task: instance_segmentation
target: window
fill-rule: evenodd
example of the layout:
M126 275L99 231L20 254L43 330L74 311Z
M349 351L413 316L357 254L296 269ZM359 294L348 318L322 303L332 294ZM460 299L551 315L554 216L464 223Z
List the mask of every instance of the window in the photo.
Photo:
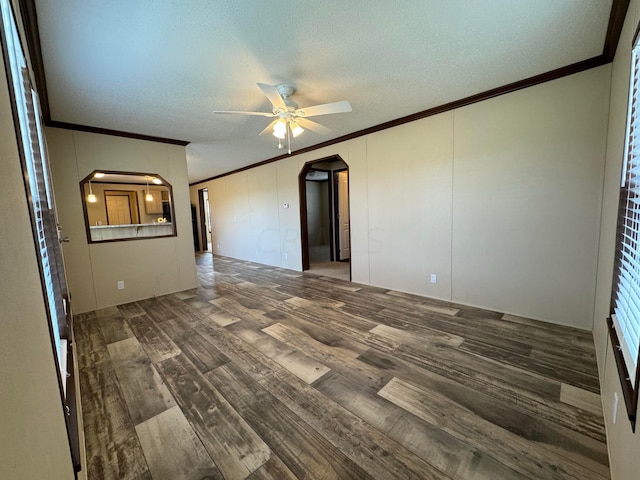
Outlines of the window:
M3 57L7 74L16 132L24 176L36 252L39 262L39 268L52 343L52 361L56 362L67 429L75 470L79 471L79 449L76 412L76 403L73 370L71 319L56 213L47 158L46 144L43 134L38 95L32 86L31 75L22 46L10 0L0 0L0 37Z
M610 336L613 344L615 357L622 385L628 415L634 432L638 402L638 391L640 376L638 365L640 358L640 90L640 45L636 39L632 51L631 74L624 163L623 167L619 210L611 317L608 321Z
M15 97L24 157L24 165L27 171L28 193L31 198L31 206L35 237L37 241L47 302L52 324L58 363L62 364L61 340L64 335L65 313L62 291L65 287L57 234L57 226L48 170L44 155L46 151L40 122L37 93L31 86L30 74L26 64L26 59L21 47L13 16L7 1L2 1L3 17L8 51L10 59L11 77Z

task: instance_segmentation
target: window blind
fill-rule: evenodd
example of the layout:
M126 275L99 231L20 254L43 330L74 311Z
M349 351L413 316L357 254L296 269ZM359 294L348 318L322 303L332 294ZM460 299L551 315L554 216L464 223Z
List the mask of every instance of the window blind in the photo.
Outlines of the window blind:
M58 228L52 184L49 171L45 138L43 132L43 120L40 113L38 96L32 85L31 78L11 3L7 0L0 0L0 45L9 83L14 122L24 177L36 253L39 260L39 268L52 343L58 369L62 403L73 464L76 471L80 471L80 451L74 369L74 346L72 331L72 318L60 243L60 232Z
M617 237L617 241L612 302L611 329L611 337L614 343L614 352L622 383L628 414L634 429L638 397L638 385L639 373L638 366L640 351L640 46L636 43L632 51L632 55L625 153L622 176Z
M640 84L640 76L638 72L640 65L640 58L637 45L633 51L629 106L629 115L627 123L627 140L625 160L622 177L622 213L619 225L619 237L617 279L617 287L613 320L619 336L621 350L629 373L636 372L640 345L640 174L640 117L638 109L640 105L640 95L638 95Z
M66 280L62 263L62 255L58 238L58 232L54 201L46 158L46 146L41 128L42 121L40 117L38 96L32 86L30 74L10 6L6 1L1 3L6 44L10 59L9 65L11 72L11 78L16 99L16 106L24 155L24 167L26 171L27 188L29 197L37 250L41 265L40 269L56 353L63 383L67 376L62 367L61 339L67 337L65 307L62 300L66 289Z

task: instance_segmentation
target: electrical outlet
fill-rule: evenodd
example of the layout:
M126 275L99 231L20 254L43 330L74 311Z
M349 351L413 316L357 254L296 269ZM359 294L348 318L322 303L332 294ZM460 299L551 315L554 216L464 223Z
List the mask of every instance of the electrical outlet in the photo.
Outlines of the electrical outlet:
M125 284L123 280L119 280L121 281L117 281L117 289L120 290L121 290L125 288Z
M437 283L437 274L433 273L431 274L430 275L430 283L434 283L433 284Z

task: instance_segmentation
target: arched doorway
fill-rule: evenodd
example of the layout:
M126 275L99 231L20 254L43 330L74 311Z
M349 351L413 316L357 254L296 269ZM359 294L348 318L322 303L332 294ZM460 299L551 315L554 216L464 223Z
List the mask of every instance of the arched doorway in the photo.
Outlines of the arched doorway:
M310 270L315 273L347 280L351 279L350 259L351 255L350 238L349 195L349 173L348 166L339 155L337 155L308 162L304 165L299 175L302 264L303 271Z

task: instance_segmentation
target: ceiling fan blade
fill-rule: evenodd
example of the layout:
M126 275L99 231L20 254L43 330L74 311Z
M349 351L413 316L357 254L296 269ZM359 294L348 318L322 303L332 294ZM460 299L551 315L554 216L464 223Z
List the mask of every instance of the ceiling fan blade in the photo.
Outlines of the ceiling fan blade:
M328 114L341 113L352 112L352 107L348 101L340 101L331 103L312 106L303 108L299 108L295 113L296 116L305 117L315 116Z
M269 100L274 108L285 110L288 109L283 99L275 86L270 85L261 83L257 83L258 86Z
M266 128L259 133L259 136L263 135L267 133L273 132L273 128L275 125L280 119L275 119L277 120L272 121Z
M295 120L296 124L297 123L302 127L320 134L326 134L330 132L330 129L313 121L309 120L305 118L300 117Z
M269 112L260 112L240 111L213 111L213 113L218 114L231 114L248 115L261 116L270 117L274 117L275 115L273 113Z

